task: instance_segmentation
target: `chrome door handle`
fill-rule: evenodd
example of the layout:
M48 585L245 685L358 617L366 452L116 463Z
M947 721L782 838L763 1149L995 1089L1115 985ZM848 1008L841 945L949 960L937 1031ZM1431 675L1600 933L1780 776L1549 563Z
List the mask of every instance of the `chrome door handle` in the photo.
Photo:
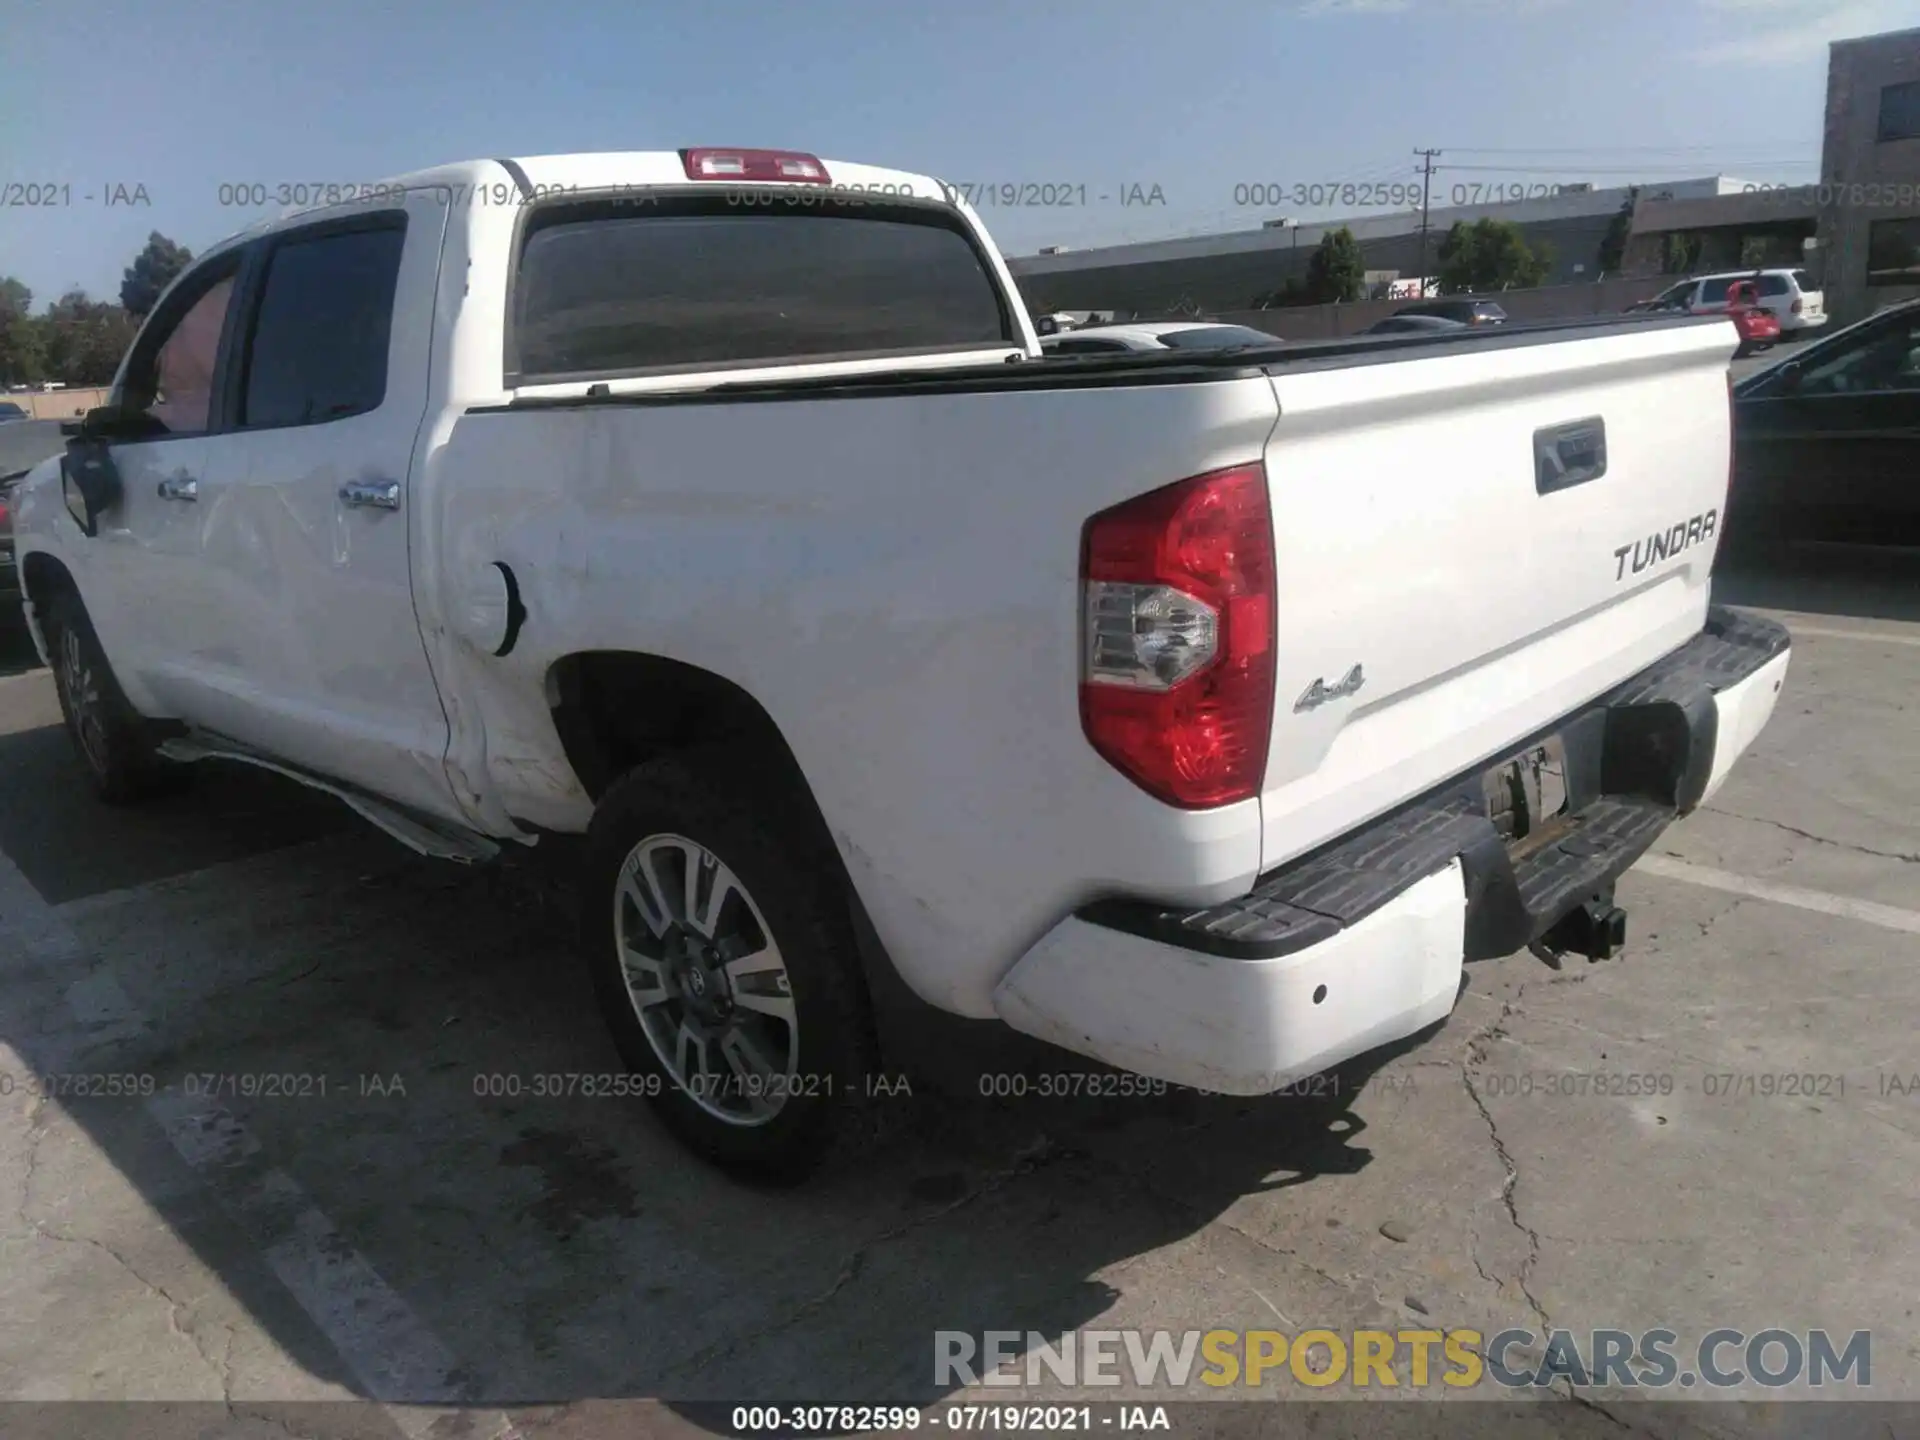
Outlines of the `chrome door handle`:
M396 481L356 481L343 484L339 490L339 498L344 505L355 508L377 508L387 510L397 510L400 506L400 484Z
M158 481L158 494L161 499L188 502L197 502L197 480L184 472L177 472Z

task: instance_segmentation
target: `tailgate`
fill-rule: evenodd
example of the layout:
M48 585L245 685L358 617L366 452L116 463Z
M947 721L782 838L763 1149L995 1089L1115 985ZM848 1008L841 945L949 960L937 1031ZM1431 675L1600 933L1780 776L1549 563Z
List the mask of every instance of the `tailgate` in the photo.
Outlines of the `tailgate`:
M1281 416L1264 452L1276 534L1277 697L1262 800L1263 870L1303 853L1523 740L1687 640L1702 627L1729 466L1728 360L1736 340L1732 324L1687 324L1501 336L1497 342L1313 370L1272 369Z

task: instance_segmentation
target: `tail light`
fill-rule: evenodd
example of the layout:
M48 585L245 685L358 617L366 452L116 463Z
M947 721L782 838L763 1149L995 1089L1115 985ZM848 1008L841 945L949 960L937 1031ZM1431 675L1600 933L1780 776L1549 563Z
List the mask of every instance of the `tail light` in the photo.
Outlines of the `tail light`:
M1791 302L1791 314L1798 315L1802 313L1803 303L1801 298L1797 297Z
M762 182L830 183L824 164L815 156L799 152L752 149L727 149L704 147L683 149L681 153L686 177L693 180L736 180Z
M1084 528L1082 551L1082 669L1080 695L1083 728L1094 749L1146 792L1174 806L1196 809L1233 803L1259 794L1270 737L1275 679L1275 558L1265 470L1257 463L1208 473L1154 491L1094 516Z

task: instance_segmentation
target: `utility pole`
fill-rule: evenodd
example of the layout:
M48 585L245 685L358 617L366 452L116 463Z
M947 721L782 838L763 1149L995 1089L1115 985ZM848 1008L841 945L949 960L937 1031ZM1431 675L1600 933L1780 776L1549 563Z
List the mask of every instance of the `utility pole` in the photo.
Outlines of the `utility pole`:
M1416 149L1413 153L1424 158L1422 173L1423 177L1421 219L1419 233L1419 257L1417 277L1422 284L1422 299L1425 295L1425 278L1429 217L1430 184L1434 169L1433 161L1443 152L1437 149Z

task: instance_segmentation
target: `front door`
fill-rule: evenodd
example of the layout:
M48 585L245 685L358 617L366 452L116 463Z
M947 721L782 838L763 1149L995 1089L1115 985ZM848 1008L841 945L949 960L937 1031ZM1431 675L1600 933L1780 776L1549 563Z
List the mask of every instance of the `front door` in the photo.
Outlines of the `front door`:
M1821 346L1771 376L1760 392L1740 401L1737 413L1735 520L1744 506L1773 520L1781 538L1879 543L1920 541L1920 309L1897 315Z
M464 818L444 771L448 727L415 617L409 556L410 468L427 403L435 288L447 207L416 199L405 206L273 233L260 241L244 279L233 420L242 448L204 527L202 557L226 593L222 618L231 668L224 677L225 711L215 728L279 757L444 818Z
M76 556L82 595L109 662L137 708L150 715L198 721L193 676L200 664L199 652L214 631L218 600L199 565L201 526L208 514L204 499L231 468L235 440L223 432L223 379L231 359L233 299L243 251L236 249L209 257L174 286L141 330L113 398L117 410L145 417L145 434L109 447L122 483L121 501L102 517L98 536Z

